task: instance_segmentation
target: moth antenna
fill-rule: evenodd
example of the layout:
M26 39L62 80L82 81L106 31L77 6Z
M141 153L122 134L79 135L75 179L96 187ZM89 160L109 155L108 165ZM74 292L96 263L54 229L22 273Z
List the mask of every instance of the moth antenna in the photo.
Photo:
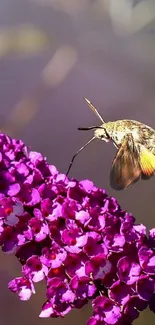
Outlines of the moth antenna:
M86 146L87 146L96 138L94 137L92 138L81 147L74 155L75 156L73 156L68 169L66 175L67 177L70 171L74 161L76 157L82 150L86 148Z
M103 124L105 123L105 122L95 107L86 97L83 97L86 102L91 110L96 114Z
M103 127L99 126L92 126L88 127L79 127L78 130L86 131L94 129L99 129L99 128L103 129Z

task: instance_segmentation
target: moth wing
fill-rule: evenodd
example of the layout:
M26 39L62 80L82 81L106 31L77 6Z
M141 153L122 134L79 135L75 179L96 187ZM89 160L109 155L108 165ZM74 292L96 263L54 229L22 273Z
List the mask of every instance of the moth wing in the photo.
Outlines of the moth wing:
M142 145L141 144L140 149L139 161L142 173L141 178L145 180L149 179L151 177L155 174L155 155L148 149Z
M110 175L110 184L113 189L117 190L121 190L126 188L130 185L136 182L140 179L141 175L141 168L139 162L139 148L137 144L134 141L132 134L129 134L125 136L121 146L117 152L112 164Z

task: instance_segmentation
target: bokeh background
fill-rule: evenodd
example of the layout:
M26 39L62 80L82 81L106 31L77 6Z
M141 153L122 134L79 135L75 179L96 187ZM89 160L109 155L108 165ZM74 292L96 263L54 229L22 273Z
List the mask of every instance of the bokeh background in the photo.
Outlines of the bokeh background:
M0 128L11 136L20 138L34 150L42 152L47 158L49 162L56 165L60 172L66 172L72 156L92 135L91 131L87 132L77 131L77 127L93 125L101 123L87 106L82 97L87 96L95 105L105 120L111 120L127 118L139 120L155 128L155 0L29 0L0 0ZM117 193L109 187L109 173L111 162L115 153L114 145L95 141L77 157L69 176L79 179L90 178L97 186L106 188L109 194L116 197L123 208L132 213L137 218L137 222L143 223L149 228L155 226L155 179L145 182L140 182L125 191ZM44 296L44 284L37 285L37 294L27 302L21 302L7 288L7 282L14 277L20 275L20 265L13 257L1 253L0 274L0 321L1 325L17 324L29 325L54 324L58 325L73 324L84 324L91 313L91 306L86 307L80 311L74 311L63 319L38 319ZM146 310L134 324L154 324L155 316Z

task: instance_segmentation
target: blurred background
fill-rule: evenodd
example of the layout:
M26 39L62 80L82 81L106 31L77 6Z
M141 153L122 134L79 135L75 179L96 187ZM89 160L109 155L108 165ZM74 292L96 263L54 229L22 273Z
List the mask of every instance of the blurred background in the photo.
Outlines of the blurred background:
M21 138L33 150L42 152L51 164L55 164L60 172L65 172L73 155L92 135L91 131L87 132L76 131L78 126L100 125L100 122L83 100L83 96L88 97L97 108L106 121L127 118L139 120L155 128L155 0L0 0L0 128L11 136ZM105 188L110 196L115 196L122 207L136 217L138 222L143 223L149 228L155 227L155 178L147 182L140 182L123 192L115 192L109 186L109 172L112 160L116 151L113 145L94 141L76 159L71 171L70 176L80 179L90 178L97 186ZM1 253L0 274L0 321L2 325L7 325L11 323L27 325L54 324L59 325L84 323L91 314L91 306L87 306L81 310L72 312L63 319L38 319L42 304L45 299L43 284L37 286L37 293L30 301L23 303L7 289L7 282L20 274L20 264L12 257ZM154 324L155 316L147 310L140 317L134 324Z

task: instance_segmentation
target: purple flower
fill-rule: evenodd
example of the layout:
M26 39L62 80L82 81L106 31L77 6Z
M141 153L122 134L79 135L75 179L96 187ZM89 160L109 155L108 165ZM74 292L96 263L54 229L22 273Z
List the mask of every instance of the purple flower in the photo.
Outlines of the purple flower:
M131 284L135 283L139 278L141 272L141 268L139 264L134 260L131 258L127 258L129 257L125 256L121 258L120 258L117 265L118 272L118 276L121 281L126 283L130 285Z
M54 242L51 248L45 247L42 250L42 254L40 258L41 262L49 268L55 269L61 267L62 263L66 260L67 256L67 254L66 250L59 246L59 245L55 243L54 245Z
M11 281L10 281L8 286L11 291L18 294L19 298L24 301L25 300L29 300L33 292L34 294L35 292L35 288L34 290L33 282L28 280L29 279L22 277L20 277L15 279Z
M42 263L39 257L33 255L33 256L28 259L27 259L26 263L22 268L22 273L24 276L24 277L29 279L34 282L38 282L44 279L45 275L46 277L48 273L48 267L43 264Z
M54 277L48 282L47 291L47 295L48 301L44 304L42 312L40 315L40 317L58 316L62 316L62 317L70 311L73 306L73 303L75 299L75 295L71 289L68 283L63 281L59 278ZM47 315L48 312L48 316Z
M73 291L76 295L76 299L78 300L89 299L91 297L93 297L97 289L95 285L91 280L92 279L86 276L81 277L79 278L76 274L72 279L70 283L70 286Z
M124 306L127 301L129 301L130 297L132 294L132 290L131 286L130 286L125 283L119 280L115 282L114 283L110 288L109 295L109 296L112 300L121 305Z
M139 297L144 300L149 301L153 295L155 287L155 280L146 275L141 275L138 280L136 284L137 286L136 290L138 294Z
M148 236L144 225L136 225L134 217L121 209L115 198L109 197L105 191L96 187L91 181L87 180L80 181L68 179L65 175L58 172L55 166L49 165L44 157L40 153L29 151L22 141L13 139L4 134L0 134L0 244L4 252L13 253L21 264L21 276L9 282L9 289L18 295L21 300L28 300L35 292L34 283L44 280L46 285L46 299L39 317L63 317L74 308L82 308L87 302L92 301L93 314L88 321L88 325L109 325L113 324L120 325L124 324L129 325L138 317L140 312L148 307L155 313L155 227L150 231Z
M94 313L94 317L103 324L108 324L112 325L113 324L117 324L121 317L121 310L120 306L116 305L112 300L104 296L100 297L98 297L93 301L92 305Z

